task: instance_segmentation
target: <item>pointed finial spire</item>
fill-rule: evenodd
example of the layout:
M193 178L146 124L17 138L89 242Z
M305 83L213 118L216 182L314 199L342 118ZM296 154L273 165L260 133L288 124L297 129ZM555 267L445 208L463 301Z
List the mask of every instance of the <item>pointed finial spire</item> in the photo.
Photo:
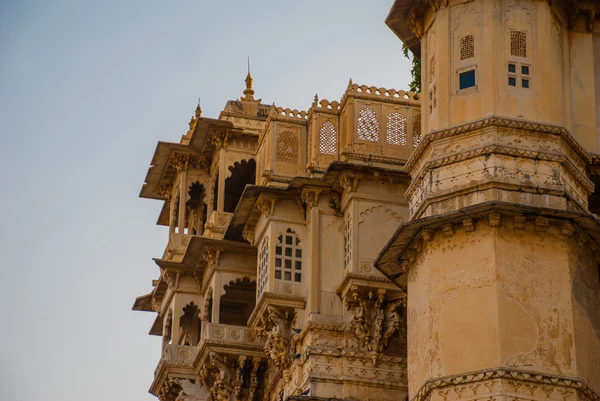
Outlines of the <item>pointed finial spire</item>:
M313 102L313 107L316 107L318 105L318 101L319 99L317 94L315 94Z
M197 107L195 111L195 117L196 119L200 117L202 112L202 110L200 104L200 96L198 99L198 103Z
M248 72L247 76L245 80L246 84L246 88L243 93L244 93L245 97L244 96L243 100L254 100L253 96L255 92L252 88L253 83L253 79L250 72L250 60L248 56Z

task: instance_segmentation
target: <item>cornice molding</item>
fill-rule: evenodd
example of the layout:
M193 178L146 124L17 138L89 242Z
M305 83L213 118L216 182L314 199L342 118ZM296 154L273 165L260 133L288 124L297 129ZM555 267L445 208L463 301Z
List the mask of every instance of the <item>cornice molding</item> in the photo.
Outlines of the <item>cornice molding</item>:
M457 136L477 130L489 127L507 128L524 130L539 133L545 133L559 136L588 164L592 163L592 158L564 127L553 125L537 123L525 120L518 120L494 116L490 116L474 121L426 134L406 163L405 167L406 171L411 171L431 143L437 140Z
M444 377L428 380L421 388L411 401L425 401L433 390L461 384L467 384L496 379L507 379L538 384L544 384L562 387L570 388L582 393L594 401L600 401L600 396L595 392L584 382L576 378L568 377L545 373L535 372L511 368L498 368Z

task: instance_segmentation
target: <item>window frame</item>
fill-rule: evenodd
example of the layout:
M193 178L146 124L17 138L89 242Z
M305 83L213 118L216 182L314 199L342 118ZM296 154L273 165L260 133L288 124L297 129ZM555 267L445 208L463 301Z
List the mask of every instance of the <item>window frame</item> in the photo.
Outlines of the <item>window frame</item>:
M300 245L300 237L295 231L289 228L284 232L279 233L275 246L275 254L274 279L285 282L296 283L302 283L303 275L303 259L304 253L302 248ZM288 238L291 238L292 244L288 243ZM286 272L290 274L288 280ZM287 267L288 261L290 267ZM298 250L300 253L298 256Z

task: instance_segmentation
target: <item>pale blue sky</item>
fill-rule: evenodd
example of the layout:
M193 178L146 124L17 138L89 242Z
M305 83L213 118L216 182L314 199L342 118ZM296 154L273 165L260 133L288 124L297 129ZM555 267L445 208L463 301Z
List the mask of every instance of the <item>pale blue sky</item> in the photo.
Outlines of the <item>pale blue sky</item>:
M315 93L331 100L339 100L351 76L356 83L406 89L409 81L409 62L401 56L401 43L383 23L393 0L220 1L188 0L71 0L0 0L0 171L2 182L0 205L5 214L0 226L0 249L3 255L0 300L3 310L0 334L0 399L15 401L140 401L156 399L147 393L160 352L160 338L147 336L154 314L130 311L134 298L148 292L159 270L150 258L162 255L167 237L166 229L155 225L161 203L137 198L157 140L179 141L200 95L205 116L216 117L228 99L238 98L243 91L247 56L251 57L256 94L264 103L307 110Z

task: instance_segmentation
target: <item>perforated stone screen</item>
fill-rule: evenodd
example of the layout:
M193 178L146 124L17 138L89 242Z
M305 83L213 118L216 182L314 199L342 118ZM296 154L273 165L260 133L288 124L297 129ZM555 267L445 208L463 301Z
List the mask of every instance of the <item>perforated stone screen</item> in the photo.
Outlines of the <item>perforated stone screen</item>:
M289 131L284 131L279 133L276 144L276 157L277 161L288 163L298 163L298 148L299 150L298 138L295 132Z
M379 139L379 123L375 111L370 108L365 108L360 110L358 119L357 124L357 135L359 140L363 140L377 142Z
M473 35L467 35L460 39L460 60L464 60L472 58L475 56L475 44Z
M407 141L406 132L406 117L398 112L393 112L387 115L386 134L386 140L387 144L396 145L406 145Z
M527 36L525 32L517 31L510 31L511 51L511 55L514 56L523 58L527 58Z
M259 297L265 290L267 286L268 280L268 275L269 253L269 248L268 237L265 237L262 242L260 250L259 259L259 267L258 288L257 288Z
M325 121L322 125L320 130L319 137L319 153L325 155L335 155L337 151L337 135L333 123L329 121Z

